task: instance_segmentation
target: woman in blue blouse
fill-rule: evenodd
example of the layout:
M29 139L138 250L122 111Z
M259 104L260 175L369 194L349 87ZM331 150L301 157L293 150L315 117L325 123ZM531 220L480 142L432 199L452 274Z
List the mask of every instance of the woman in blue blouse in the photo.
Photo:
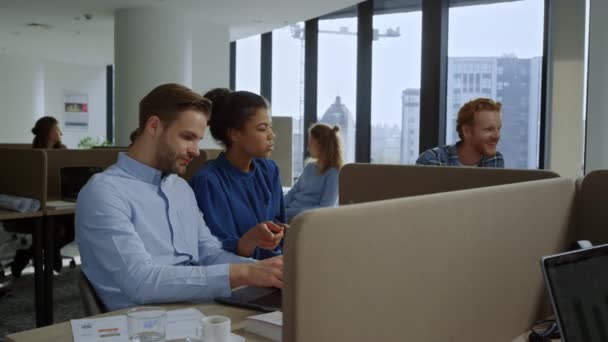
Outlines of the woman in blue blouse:
M195 193L198 205L210 230L222 243L224 249L245 257L263 259L282 254L280 243L284 235L286 218L279 169L275 162L268 158L273 150L275 134L273 133L268 103L262 96L246 91L233 92L227 89L219 88L207 92L204 96L212 101L213 108L209 124L211 133L215 139L225 146L225 151L219 155L217 159L209 161L192 179L190 183Z
M285 198L287 219L290 220L302 211L316 208L334 206L337 204L338 194L338 175L343 163L341 144L341 139L338 126L331 127L322 123L317 123L310 128L308 149L312 160L306 166L302 174L292 188L287 194Z

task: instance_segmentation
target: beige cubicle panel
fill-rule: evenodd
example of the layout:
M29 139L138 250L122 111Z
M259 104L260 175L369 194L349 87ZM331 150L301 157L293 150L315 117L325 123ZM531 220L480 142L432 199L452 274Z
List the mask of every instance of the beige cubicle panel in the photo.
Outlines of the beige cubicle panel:
M273 130L276 136L274 144L274 149L270 158L275 161L279 167L282 186L287 187L292 186L293 179L292 164L292 156L293 122L292 124L293 119L290 117L273 116L272 119ZM304 156L294 156L301 159Z
M47 186L47 177L46 173L47 165L47 156L44 150L38 149L6 148L0 148L0 179L0 193L36 199L41 202L41 208L43 208L46 202Z
M305 212L294 220L286 237L283 309L284 315L283 341L293 342L316 341L438 341L467 342L511 341L528 329L534 321L543 315L545 291L539 261L542 256L563 251L572 239L575 202L574 180L558 178L552 179L374 202Z
M100 167L104 169L116 163L119 152L126 152L126 149L114 148L106 149L84 149L80 150L62 149L52 149L46 150L48 157L48 170L47 174L48 184L48 198L52 200L61 199L60 169L64 167L82 166L91 167Z
M525 170L486 168L397 165L367 164L347 164L341 170L339 180L339 201L341 205L429 194L522 182L559 177L559 175L551 171L541 170Z
M580 182L578 198L577 233L577 239L589 240L594 244L604 244L608 242L608 170L598 170L588 173Z

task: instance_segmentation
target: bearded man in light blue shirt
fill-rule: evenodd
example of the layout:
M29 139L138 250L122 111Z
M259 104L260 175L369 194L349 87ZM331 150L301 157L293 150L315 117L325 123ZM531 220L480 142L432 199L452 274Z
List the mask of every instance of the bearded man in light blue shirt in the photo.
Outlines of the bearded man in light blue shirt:
M79 194L76 210L76 235L82 259L82 270L109 311L141 304L193 301L197 302L208 301L216 297L229 296L232 288L247 285L282 288L283 256L256 262L223 250L220 243L210 232L205 224L190 186L176 174L183 174L189 162L199 154L198 144L203 137L211 109L211 102L186 87L176 84L165 84L154 89L141 100L137 136L128 153L121 153L116 164L91 179Z

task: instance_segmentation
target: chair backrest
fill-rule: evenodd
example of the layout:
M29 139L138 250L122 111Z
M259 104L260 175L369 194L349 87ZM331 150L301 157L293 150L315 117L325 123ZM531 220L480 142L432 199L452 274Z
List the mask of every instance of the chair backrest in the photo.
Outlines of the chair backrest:
M523 170L484 168L420 166L406 165L356 164L347 164L341 169L339 183L339 201L341 205L413 196L507 184L559 177L556 173L544 170Z
M574 180L558 178L553 179L350 205L305 212L295 219L286 238L283 310L284 315L283 340L292 342L313 341L440 341L465 342L511 341L545 313L546 295L538 260L543 256L565 250L574 236L573 221L575 202Z
M103 303L96 293L93 287L89 281L84 273L80 270L79 285L80 295L84 311L85 316L90 316L97 315L103 313L107 311Z

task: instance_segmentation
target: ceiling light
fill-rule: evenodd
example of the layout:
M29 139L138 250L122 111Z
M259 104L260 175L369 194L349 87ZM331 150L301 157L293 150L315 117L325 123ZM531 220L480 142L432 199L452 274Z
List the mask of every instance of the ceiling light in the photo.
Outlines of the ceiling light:
M41 29L45 29L47 30L52 28L53 27L47 24L38 23L34 22L29 22L31 23L27 23L26 26Z

